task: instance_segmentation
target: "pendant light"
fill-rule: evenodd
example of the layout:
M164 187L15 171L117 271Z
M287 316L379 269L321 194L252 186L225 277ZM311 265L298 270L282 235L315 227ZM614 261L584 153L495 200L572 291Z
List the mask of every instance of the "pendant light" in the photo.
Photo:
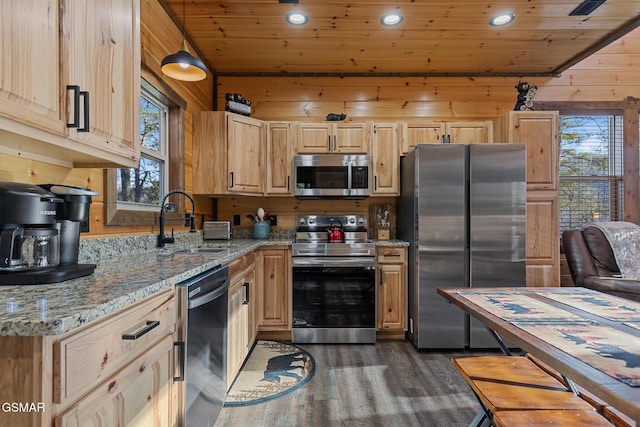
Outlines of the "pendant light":
M199 81L205 79L207 69L203 62L190 54L186 44L185 29L185 0L183 0L183 17L182 28L183 42L182 49L176 53L166 56L161 63L161 69L163 73L169 77L179 80L186 81Z

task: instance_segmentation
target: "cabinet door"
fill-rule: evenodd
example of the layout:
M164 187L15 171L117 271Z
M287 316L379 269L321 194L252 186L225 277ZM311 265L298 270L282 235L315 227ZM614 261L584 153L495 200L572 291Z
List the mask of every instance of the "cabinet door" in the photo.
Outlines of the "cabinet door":
M431 143L441 143L441 138L445 132L444 123L440 122L404 122L402 125L402 134L401 149L403 155L407 154L416 144Z
M402 264L383 264L378 269L378 281L377 306L378 310L377 321L377 328L380 330L406 330L406 267Z
M526 213L527 217L526 280L527 286L560 286L560 247L558 191L527 191Z
M229 114L227 118L227 128L228 172L229 176L228 191L233 193L248 194L262 194L263 190L263 153L262 149L263 141L262 122L251 118Z
M290 282L291 278L290 253L289 249L260 249L258 262L258 277L261 282L258 288L258 307L257 311L259 330L284 331L291 329L291 286Z
M369 152L370 130L370 123L341 123L334 123L333 138L331 145L332 151L340 153L349 153L356 154L360 153L365 154Z
M492 128L490 122L447 122L445 126L445 133L450 143L464 144L492 142L491 130Z
M332 123L318 122L316 123L296 123L296 153L303 154L326 153L331 150L332 142Z
M528 112L511 112L511 121L512 141L506 142L517 142L526 144L527 161L526 168L528 190L558 190L559 160L559 123L558 112L549 111L541 112Z
M227 378L229 387L230 387L243 362L245 348L248 341L248 308L245 302L245 288L243 285L243 277L231 284L229 288L228 295L227 354Z
M105 427L146 426L169 427L176 425L177 420L173 418L177 411L172 411L173 393L173 359L172 354L173 340L169 335L149 349L144 355L133 361L123 369L103 383L56 418L55 423L56 427Z
M38 0L26 1L2 0L0 4L1 10L0 42L3 59L0 64L0 115L25 124L62 135L66 133L66 118L62 112L60 99L64 91L60 85L60 50L59 13L58 0Z
M313 123L296 123L296 152L299 154L318 154L331 152L353 154L365 154L369 152L370 130L370 123L356 123L348 122L344 123L322 122L315 122Z
M399 195L399 168L398 127L396 123L373 124L373 142L372 147L374 175L374 181L373 196L380 195L388 196Z
M292 163L291 149L293 145L292 141L291 122L267 122L266 127L266 187L265 191L266 195L291 195Z
M135 161L140 156L139 139L140 63L139 11L140 2L136 0L103 0L81 1L61 0L61 7L64 12L62 25L64 66L69 68L64 80L66 84L79 86L80 90L88 92L89 115L80 114L81 128L89 120L88 132L81 132L74 128L70 130L70 138L112 153L116 153ZM71 124L74 108L84 112L84 99L78 104L73 97L67 97L67 119Z

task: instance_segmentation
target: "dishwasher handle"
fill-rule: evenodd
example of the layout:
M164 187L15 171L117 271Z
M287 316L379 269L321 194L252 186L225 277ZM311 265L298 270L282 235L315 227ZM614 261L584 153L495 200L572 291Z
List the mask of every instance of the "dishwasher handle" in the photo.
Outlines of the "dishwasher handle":
M188 301L188 309L190 310L201 306L222 296L227 291L228 287L228 277L224 277L222 285L215 288L211 291L203 295L197 297Z

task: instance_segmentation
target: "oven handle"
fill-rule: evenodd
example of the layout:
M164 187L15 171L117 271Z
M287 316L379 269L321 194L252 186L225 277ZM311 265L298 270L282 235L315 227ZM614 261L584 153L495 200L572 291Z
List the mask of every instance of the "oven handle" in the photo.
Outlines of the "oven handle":
M303 267L363 267L372 269L375 268L375 257L292 257L292 265L295 269L296 266Z

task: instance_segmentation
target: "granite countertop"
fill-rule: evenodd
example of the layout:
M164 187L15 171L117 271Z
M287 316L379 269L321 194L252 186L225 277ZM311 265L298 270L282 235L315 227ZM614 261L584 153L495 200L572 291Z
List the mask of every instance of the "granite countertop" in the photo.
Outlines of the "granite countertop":
M203 242L193 246L208 247L223 247L226 251L215 253L176 253L180 247L107 258L90 261L98 265L92 275L55 284L39 285L8 285L0 287L0 336L38 336L62 334L105 316L154 294L168 289L200 273L230 262L264 245L290 245L293 239L269 239L265 240L241 239L226 242ZM381 246L408 246L407 242L396 240L374 241Z

